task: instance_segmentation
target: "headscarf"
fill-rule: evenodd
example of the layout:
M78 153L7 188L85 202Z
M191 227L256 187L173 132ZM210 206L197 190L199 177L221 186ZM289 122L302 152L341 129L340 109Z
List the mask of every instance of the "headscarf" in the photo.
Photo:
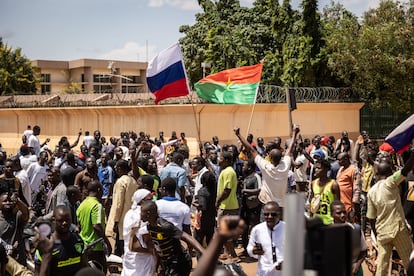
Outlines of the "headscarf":
M132 204L131 209L134 210L135 210L144 198L151 193L149 190L145 189L138 189L134 194L132 198Z

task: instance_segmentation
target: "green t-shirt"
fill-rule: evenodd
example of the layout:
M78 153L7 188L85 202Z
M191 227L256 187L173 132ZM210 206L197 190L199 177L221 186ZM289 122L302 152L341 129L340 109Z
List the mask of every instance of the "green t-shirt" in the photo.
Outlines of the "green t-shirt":
M228 197L222 201L219 207L220 209L227 210L231 210L238 209L239 207L237 198L236 194L237 186L237 176L234 170L230 165L220 172L219 181L217 195L220 196L226 188L231 189L231 191Z
M76 212L77 217L81 228L80 235L86 245L87 245L100 238L98 234L95 231L93 225L97 224L101 224L103 229L105 229L105 212L103 207L101 203L95 197L87 196L82 202L78 208ZM96 251L103 251L103 243L99 243L91 250Z

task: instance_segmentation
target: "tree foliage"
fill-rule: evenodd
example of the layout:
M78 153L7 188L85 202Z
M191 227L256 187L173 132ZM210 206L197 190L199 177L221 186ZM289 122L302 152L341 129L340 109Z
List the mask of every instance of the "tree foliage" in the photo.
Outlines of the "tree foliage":
M328 30L327 35L327 44L329 60L328 65L346 85L350 86L359 93L362 99L377 107L388 107L403 113L414 113L414 77L412 73L414 68L414 36L413 16L408 6L399 2L389 0L380 2L379 8L368 10L364 15L361 24L342 7L334 6L329 10L325 21Z
M261 83L288 86L333 86L337 87L348 86L358 93L362 99L374 106L385 106L401 112L413 113L414 109L414 34L414 0L403 2L388 0L382 0L377 8L368 10L360 20L340 4L332 1L320 14L317 0L302 0L300 12L291 8L291 0L283 0L281 6L278 0L256 0L251 8L241 7L238 0L198 0L203 12L196 15L196 23L192 26L182 26L180 31L186 35L181 40L191 84L202 78L201 62L208 61L212 66L208 74L235 67L255 64L264 59L264 65Z
M34 74L31 63L26 57L21 54L21 50L22 49L18 48L14 50L10 47L3 43L1 36L0 39L0 91L1 95L28 94L32 94L36 92L36 83L37 81Z

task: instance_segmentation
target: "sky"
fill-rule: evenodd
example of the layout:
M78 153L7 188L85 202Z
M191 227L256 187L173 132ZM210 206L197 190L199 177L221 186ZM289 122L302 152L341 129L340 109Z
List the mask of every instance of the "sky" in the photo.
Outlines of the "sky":
M177 42L184 35L178 32L181 25L193 25L195 21L195 14L202 11L196 0L65 0L0 0L0 36L6 44L14 49L19 47L27 58L33 60L72 60L88 58L147 62L160 51ZM338 0L346 8L358 16L369 9L377 7L380 0ZM328 5L330 0L319 0L318 4L320 9ZM251 6L253 0L239 0L242 6ZM301 0L292 0L292 7L297 9Z

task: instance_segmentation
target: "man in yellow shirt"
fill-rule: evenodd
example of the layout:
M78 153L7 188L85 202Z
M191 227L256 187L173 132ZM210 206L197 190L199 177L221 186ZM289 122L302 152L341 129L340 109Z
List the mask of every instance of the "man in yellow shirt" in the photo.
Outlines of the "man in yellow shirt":
M217 196L216 203L216 207L218 210L217 215L217 219L220 220L222 216L233 215L239 215L239 207L236 193L237 187L237 177L236 173L232 167L233 157L232 153L225 151L219 156L219 164L221 168L221 172L219 176ZM227 254L231 257L233 261L240 261L234 249L233 242L230 240L225 243L225 247Z

